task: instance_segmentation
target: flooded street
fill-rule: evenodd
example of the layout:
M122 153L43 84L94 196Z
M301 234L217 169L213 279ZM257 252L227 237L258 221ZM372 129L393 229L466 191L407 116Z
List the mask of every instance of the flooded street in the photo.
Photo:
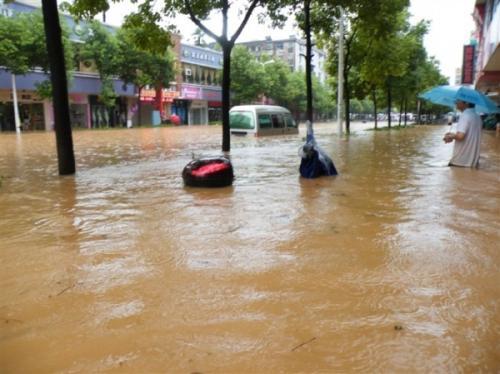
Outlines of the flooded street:
M204 127L81 131L73 132L78 174L59 178L54 133L0 134L0 327L0 373L60 372L65 373L119 372L224 373L359 372L499 372L500 366L500 138L493 132L483 132L481 166L479 170L446 167L453 146L442 143L445 126L426 126L390 131L365 131L360 123L348 140L335 134L335 124L316 126L316 139L336 163L340 176L308 180L300 179L298 150L305 134L282 137L231 137L231 156L236 178L232 187L217 189L184 188L180 172L194 155L220 155L221 127Z

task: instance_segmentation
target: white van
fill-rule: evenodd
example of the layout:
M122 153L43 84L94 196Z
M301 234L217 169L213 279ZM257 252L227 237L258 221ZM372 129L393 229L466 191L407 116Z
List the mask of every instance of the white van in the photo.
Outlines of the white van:
M268 105L243 105L241 106L234 106L230 111L230 131L234 134L253 134L256 136L267 135L298 134L298 127L292 116L290 111L284 107Z

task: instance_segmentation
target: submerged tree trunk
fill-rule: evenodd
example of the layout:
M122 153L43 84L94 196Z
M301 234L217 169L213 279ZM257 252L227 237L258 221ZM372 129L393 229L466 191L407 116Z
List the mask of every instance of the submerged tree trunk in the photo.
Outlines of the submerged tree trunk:
M406 97L404 99L404 125L406 128L407 124L407 105L408 101Z
M75 163L69 109L67 81L64 54L58 13L57 0L42 0L42 6L46 41L50 67L50 75L53 93L54 117L58 159L59 173L61 175L75 174Z
M374 119L375 123L374 126L376 130L378 126L377 109L377 105L376 92L374 88L372 91L373 102L374 106Z
M421 124L421 101L419 100L417 100L417 119L416 123L419 124Z
M229 121L230 99L230 77L231 61L230 57L232 49L234 44L226 40L222 45L223 53L223 67L222 90L222 129L223 133L222 146L222 152L230 152L230 125Z
M350 50L351 45L355 32L346 40L344 49L345 49L344 61L343 68L343 94L345 105L344 112L345 114L346 132L348 135L350 132L350 96L349 73L351 68L350 59L350 54L351 48Z
M345 114L345 123L346 133L350 135L350 102L349 85L348 76L347 78L348 73L344 78L344 88Z
M160 121L163 122L164 118L163 98L163 87L161 83L161 82L156 84L155 89L155 105L157 108L159 112L160 116Z
M141 101L141 95L143 88L144 87L139 87L138 94L138 104L137 109L138 107L138 125L139 127L142 126L142 121L141 110L142 106Z
M390 80L388 80L387 87L387 96L388 106L387 110L388 122L388 127L390 130L391 126L391 114L392 98L391 85Z
M304 4L305 20L306 47L306 77L307 99L307 118L312 124L313 120L313 111L312 88L311 66L312 56L311 34L310 15L310 0L305 0Z
M400 103L399 118L398 125L400 128L402 120L403 106L403 100L402 99Z

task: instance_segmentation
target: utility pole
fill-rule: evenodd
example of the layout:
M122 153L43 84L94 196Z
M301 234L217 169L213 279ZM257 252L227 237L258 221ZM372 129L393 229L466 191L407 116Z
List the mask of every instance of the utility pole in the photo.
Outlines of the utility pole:
M344 11L342 7L339 7L340 14L339 23L339 28L338 51L338 74L337 109L338 132L341 136L343 132L343 95L344 81L343 77L344 65L344 45Z
M15 123L16 133L20 134L21 130L21 127L20 120L18 103L17 92L16 83L16 79L14 74L11 74L13 97L14 115L15 119Z

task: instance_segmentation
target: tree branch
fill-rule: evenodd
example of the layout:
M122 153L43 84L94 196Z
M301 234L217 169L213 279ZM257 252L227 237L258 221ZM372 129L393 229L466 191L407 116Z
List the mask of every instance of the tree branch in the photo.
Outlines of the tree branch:
M228 40L227 37L227 26L228 22L227 15L229 7L228 2L228 0L223 0L222 9L223 24L222 31L222 39L224 42Z
M194 13L189 0L184 0L184 3L188 11L191 21L197 25L202 31L220 44L222 45L222 39L210 30L204 25L201 22L196 16Z
M230 39L231 43L234 43L237 39L246 25L253 11L258 4L260 0L253 0L245 15L244 19L235 33Z

